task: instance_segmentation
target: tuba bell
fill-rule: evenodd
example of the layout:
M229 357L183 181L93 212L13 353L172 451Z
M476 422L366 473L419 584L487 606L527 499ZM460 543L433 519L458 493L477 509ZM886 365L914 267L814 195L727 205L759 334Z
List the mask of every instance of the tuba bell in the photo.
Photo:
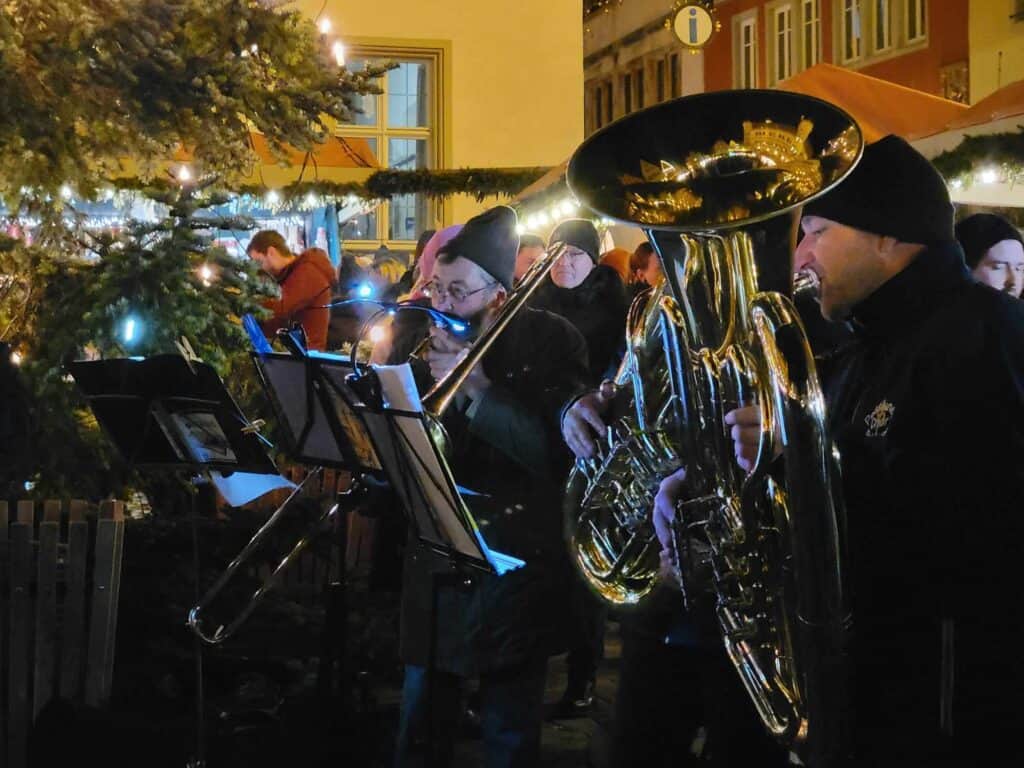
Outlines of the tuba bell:
M660 469L687 467L686 496L678 505L673 539L686 599L711 599L727 652L768 731L810 766L827 766L841 760L847 739L846 648L850 619L844 578L842 513L838 464L824 427L824 403L806 333L793 305L793 253L800 206L838 184L860 159L863 140L855 122L843 111L818 99L783 92L750 90L701 94L661 104L619 120L585 140L569 162L567 182L580 202L606 218L643 227L662 262L667 288L646 307L658 334L645 334L646 370L634 349L619 382L633 386L633 401L627 423L615 419L600 465L573 471L566 527L572 557L595 592L611 602L630 604L642 599L657 577L657 543L649 517ZM762 431L757 460L750 474L738 468L724 417L732 408L755 403L762 409ZM610 459L618 453L629 454L634 474L630 483ZM663 373L653 372L650 360L662 360ZM634 450L636 444L656 446L653 453Z

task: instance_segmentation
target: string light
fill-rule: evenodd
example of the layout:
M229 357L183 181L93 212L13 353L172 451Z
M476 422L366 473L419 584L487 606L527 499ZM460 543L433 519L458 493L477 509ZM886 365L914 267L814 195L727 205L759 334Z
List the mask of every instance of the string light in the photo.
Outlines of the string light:
M331 50L336 62L337 66L341 67L345 67L345 47L341 41L335 41Z
M204 286L209 287L211 284L213 277L213 271L208 264L203 264L199 270L199 274Z
M309 207L316 207L317 201L317 197L312 193L308 193L305 199L306 203Z
M192 174L188 166L183 164L179 169L177 174L177 178L179 182L183 183L187 183L193 179Z
M142 329L142 324L134 316L129 316L124 321L121 335L124 342L130 345L137 341L141 335Z
M20 366L23 361L22 355L19 352L15 351L10 354L10 360L12 364L16 366Z
M993 184L997 182L999 178L998 171L992 168L985 168L979 174L978 178L981 184Z
M61 186L59 191L62 198L66 200L71 200L73 193L70 187L66 184Z
M332 26L330 19L325 17L326 18L321 19L318 25L319 30L322 35L326 35L330 33Z
M279 204L281 199L279 193L275 190L270 190L267 195L266 199L268 204L271 206L275 206Z

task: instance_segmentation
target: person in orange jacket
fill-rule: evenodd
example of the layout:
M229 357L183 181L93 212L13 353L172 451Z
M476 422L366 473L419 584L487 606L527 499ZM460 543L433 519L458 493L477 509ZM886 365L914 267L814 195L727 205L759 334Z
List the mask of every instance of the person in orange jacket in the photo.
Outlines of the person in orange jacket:
M321 248L309 248L297 256L292 253L281 234L273 230L263 230L256 233L247 247L247 255L279 284L281 292L280 298L266 300L263 305L274 314L260 324L263 331L271 339L279 329L290 327L293 322L300 322L305 333L308 349L326 350L330 310L325 306L330 303L335 282L335 272L326 253Z

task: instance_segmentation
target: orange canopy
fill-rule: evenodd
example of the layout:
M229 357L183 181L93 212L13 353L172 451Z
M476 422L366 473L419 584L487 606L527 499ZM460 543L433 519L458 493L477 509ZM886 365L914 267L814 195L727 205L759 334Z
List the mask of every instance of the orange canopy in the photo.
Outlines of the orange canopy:
M1024 114L1024 80L1019 80L996 91L965 110L947 123L931 131L920 132L916 135L922 138L943 131L959 130L976 126L981 126Z
M275 158L265 137L261 134L254 132L250 134L254 150L259 162L243 183L263 184L269 187L281 187L299 180L301 174L302 181L328 181L335 182L362 181L371 171L379 169L378 161L367 139L361 138L331 136L323 144L315 145L308 157L306 152L290 147L286 150L284 164ZM191 162L192 156L187 149L178 147L173 159L177 162Z
M893 83L822 62L778 84L777 89L813 96L829 102L845 110L859 123L866 142L870 143L889 134L895 134L906 138L923 135L942 129L946 124L967 112L967 106Z

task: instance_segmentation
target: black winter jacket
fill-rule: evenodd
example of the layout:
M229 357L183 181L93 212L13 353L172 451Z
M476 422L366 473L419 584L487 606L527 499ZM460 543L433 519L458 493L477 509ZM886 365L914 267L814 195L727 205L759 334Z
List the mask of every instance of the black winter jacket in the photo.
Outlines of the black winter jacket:
M929 249L853 310L856 339L824 372L830 430L840 452L849 534L858 748L857 765L972 765L979 744L1018 756L1024 720L1018 698L1024 678L1019 646L1024 626L1019 575L1024 513L1024 303L971 281L958 245Z
M586 341L589 357L589 386L597 385L603 378L613 376L624 353L626 313L628 309L625 288L617 272L607 265L597 265L579 286L569 289L556 286L548 275L531 299L531 306L549 311L565 318L581 333Z
M441 669L465 676L516 665L528 658L550 655L561 649L567 605L565 590L571 576L561 539L561 497L570 457L560 437L558 421L561 406L586 376L586 349L582 337L566 320L546 312L524 307L500 336L481 364L492 384L470 419L452 406L443 419L452 443L451 467L457 484L483 495L465 498L490 548L522 558L528 565L501 577L477 576L469 589L444 588L439 595L437 664ZM425 667L429 660L432 573L449 571L449 565L411 541L405 558L401 618L401 655L404 662Z

